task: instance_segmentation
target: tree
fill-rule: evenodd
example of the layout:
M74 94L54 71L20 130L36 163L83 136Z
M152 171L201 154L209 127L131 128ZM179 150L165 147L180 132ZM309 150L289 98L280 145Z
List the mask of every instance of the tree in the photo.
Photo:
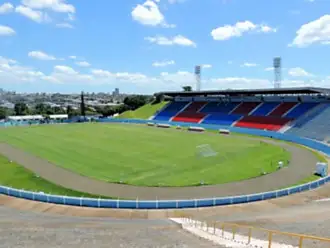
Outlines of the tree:
M74 108L73 110L72 106L69 105L69 107L68 105L66 111L69 118L73 116L74 116Z
M52 108L54 109L53 110L55 114L65 114L65 111L60 107L56 106Z
M28 107L25 103L21 102L17 103L16 103L14 107L15 114L18 115L27 115L29 111Z
M35 105L35 113L37 114L41 114L41 115L46 113L47 109L47 106L46 105L42 103L37 103L39 104Z
M54 109L50 107L48 108L47 108L45 113L47 114L45 115L54 115L55 113Z
M192 87L190 86L183 86L182 88L184 92L191 92L192 91Z
M117 106L113 106L97 107L96 109L98 113L102 114L103 118L104 117L112 116L117 113L120 114L130 109L129 108L127 105L123 104L122 104Z
M134 110L146 104L150 99L150 97L149 96L139 95L132 95L134 96L129 96L125 98L123 102L129 109Z
M114 112L120 114L128 110L130 109L125 105L124 104L116 106L114 110L116 111Z
M156 94L154 99L152 103L152 104L156 104L161 102L164 101L164 95L162 94Z
M104 117L111 116L115 114L115 108L112 106L104 106L106 107L102 108L101 113Z
M86 113L84 112L86 112L86 108L84 100L84 92L81 92L81 105L80 103L81 116L85 117Z
M0 107L0 120L3 119L4 119L8 116L8 112L6 108L2 107Z

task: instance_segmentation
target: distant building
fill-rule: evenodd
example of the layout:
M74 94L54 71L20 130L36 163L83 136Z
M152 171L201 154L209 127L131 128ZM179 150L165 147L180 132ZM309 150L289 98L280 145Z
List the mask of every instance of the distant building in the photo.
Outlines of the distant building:
M119 96L120 92L119 93L119 88L115 88L115 89L112 94L114 97Z
M7 101L1 101L0 104L1 107L9 108L10 109L14 109L15 104L12 103Z

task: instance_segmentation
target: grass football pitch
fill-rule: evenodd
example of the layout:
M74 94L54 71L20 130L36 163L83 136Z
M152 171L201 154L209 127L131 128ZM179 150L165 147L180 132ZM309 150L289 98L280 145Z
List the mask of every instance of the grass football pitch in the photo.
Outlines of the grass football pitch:
M32 172L13 162L11 162L6 158L4 156L0 156L0 166L1 170L0 177L0 185L11 187L18 189L22 189L30 191L39 192L50 193L55 195L74 196L78 197L99 198L99 197L104 198L110 198L104 196L98 195L94 195L65 188L54 184L36 175Z
M234 135L227 137L210 133L203 134L177 130L124 124L101 124L91 123L89 124L55 125L36 126L0 129L0 142L5 142L52 162L57 165L86 176L110 182L121 182L134 185L149 186L181 186L198 185L201 181L205 184L218 184L242 180L259 176L262 171L270 173L276 170L278 160L287 161L291 155L280 147L255 140L248 139L244 136ZM197 150L196 146L208 144L218 155L210 157L200 157L196 155Z

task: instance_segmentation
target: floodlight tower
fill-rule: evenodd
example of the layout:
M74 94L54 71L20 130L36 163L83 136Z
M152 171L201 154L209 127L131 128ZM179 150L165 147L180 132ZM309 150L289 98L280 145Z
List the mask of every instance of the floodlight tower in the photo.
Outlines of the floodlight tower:
M200 91L201 89L201 67L202 66L198 65L196 67L195 65L195 70L196 86L196 91Z
M282 66L281 57L275 57L273 60L274 76L274 88L281 88L282 74Z

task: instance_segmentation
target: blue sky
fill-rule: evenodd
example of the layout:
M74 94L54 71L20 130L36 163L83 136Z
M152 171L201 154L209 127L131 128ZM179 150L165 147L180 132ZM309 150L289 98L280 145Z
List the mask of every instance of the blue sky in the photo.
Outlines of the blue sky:
M330 87L330 72L329 68L330 46L330 1L320 0L151 0L0 0L0 87L21 92L43 91L54 92L103 91L110 92L117 86L121 91L131 93L152 93L163 90L179 90L183 84L195 86L193 73L195 64L203 65L202 74L202 89L251 88L263 88L272 87L273 82L272 59L277 56L281 56L283 60L283 86L313 86Z

